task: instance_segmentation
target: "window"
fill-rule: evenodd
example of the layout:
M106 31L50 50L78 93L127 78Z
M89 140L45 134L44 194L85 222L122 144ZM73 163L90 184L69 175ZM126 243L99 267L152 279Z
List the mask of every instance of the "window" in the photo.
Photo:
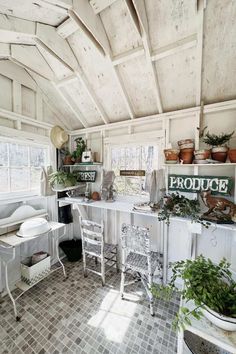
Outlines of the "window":
M111 147L111 168L115 173L116 177L115 182L116 187L119 194L132 195L147 195L147 191L145 189L145 183L146 177L126 177L120 176L120 170L145 170L146 174L151 172L154 169L158 169L158 146L154 144L147 145L143 144L144 145L137 145L117 146Z
M0 197L2 197L6 194L11 193L22 193L26 194L39 192L40 182L41 167L47 165L48 159L48 150L47 146L42 146L31 144L18 143L11 141L0 141Z

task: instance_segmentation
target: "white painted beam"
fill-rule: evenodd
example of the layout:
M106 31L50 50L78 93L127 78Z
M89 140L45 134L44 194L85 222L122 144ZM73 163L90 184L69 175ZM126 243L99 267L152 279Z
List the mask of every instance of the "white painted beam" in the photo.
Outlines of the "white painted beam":
M62 14L67 15L67 9L63 7L59 6L58 5L53 3L49 0L34 0L34 4L38 4L39 6L44 8L47 9L55 11L58 13Z
M1 43L17 43L30 44L34 44L35 34L35 23L36 22L28 21L10 16L5 16L7 15L0 14L0 33Z
M75 21L71 18L66 19L63 23L58 26L56 30L59 35L64 39L65 39L78 30L78 26Z
M45 122L38 121L32 118L27 117L23 115L13 112L0 108L0 117L8 119L14 121L20 120L23 123L33 126L40 127L46 129L51 129L53 125Z
M13 112L20 114L22 113L22 101L21 84L17 81L13 80L12 88L13 96Z
M54 9L57 10L59 6L61 8L67 9L71 8L73 4L73 0L40 0L43 2L48 3L54 5ZM56 5L56 9L55 7Z
M81 68L79 68L77 73L77 77L79 78L82 83L84 88L100 114L102 119L105 124L107 124L110 122L108 117L106 113L96 96L85 75Z
M182 51L196 46L197 44L197 36L198 35L194 34L192 35L191 35L168 45L160 48L152 52L151 56L151 60L154 61L156 61L164 58L168 56L173 55Z
M104 28L101 20L99 16L96 16L93 10L88 1L89 0L74 0L73 3L73 10L76 15L83 24L87 29L100 45L107 54L111 52L110 45Z
M113 55L112 62L114 66L122 64L124 62L126 62L133 59L141 56L145 54L145 51L143 47L139 47L132 49L124 53L114 56Z
M83 126L83 127L87 128L88 126L88 124L83 115L80 111L77 105L73 100L72 98L67 95L63 89L64 88L59 88L54 82L53 84L59 94L69 107L74 114L75 116L78 120Z
M118 0L89 0L91 7L92 7L95 14L98 14L105 9L110 6L116 1Z
M59 88L65 86L66 86L72 82L77 80L77 76L74 72L72 75L61 80L54 80L54 82L57 86Z
M0 43L0 59L9 59L11 54L10 51L10 45L7 43Z
M197 59L196 78L196 105L201 105L202 87L202 70L203 50L203 39L204 33L203 35L204 27L204 19L205 1L203 0L198 0L197 22L197 56L196 54Z
M132 0L139 20L141 31L141 36L146 55L147 63L153 77L153 87L154 87L157 104L158 109L159 113L163 113L163 109L161 99L160 89L156 70L155 65L152 61L151 58L151 47L149 39L148 25L148 21L146 13L145 5L144 0L135 0L137 1ZM128 5L127 8L130 12L130 8ZM136 23L133 24L136 26Z
M32 133L30 132L17 129L10 128L2 126L1 125L0 135L3 136L9 137L15 139L13 138L20 139L29 139L33 140L38 143L50 143L50 141L49 137L43 135ZM42 126L41 127L42 129Z
M54 76L53 72L35 46L13 45L11 45L11 51L12 55L11 60L17 64L27 69L31 70L41 76L49 80L53 80Z

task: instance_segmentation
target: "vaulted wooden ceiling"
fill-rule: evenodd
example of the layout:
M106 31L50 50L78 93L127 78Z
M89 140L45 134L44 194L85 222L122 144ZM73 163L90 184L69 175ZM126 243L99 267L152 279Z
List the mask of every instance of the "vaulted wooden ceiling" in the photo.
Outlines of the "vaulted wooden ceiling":
M67 0L0 0L0 71L4 73L4 62L9 61L24 68L59 113L70 129L107 124L200 105L202 100L206 103L218 102L236 98L236 0L230 0Z

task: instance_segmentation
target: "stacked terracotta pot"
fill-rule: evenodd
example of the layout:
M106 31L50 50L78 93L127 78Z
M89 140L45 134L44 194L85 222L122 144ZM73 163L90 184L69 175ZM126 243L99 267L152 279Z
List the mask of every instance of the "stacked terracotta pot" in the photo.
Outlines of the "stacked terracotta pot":
M186 164L191 164L193 160L194 154L194 140L190 139L186 139L178 141L178 145L180 150L180 153L179 158L181 163Z
M211 156L211 151L208 149L202 149L200 150L195 150L194 153L195 157L194 162L196 164L204 164L208 163L207 158L208 160Z
M170 148L171 149L165 149L164 152L166 161L164 161L168 164L177 164L179 161L179 151L178 149L174 149Z

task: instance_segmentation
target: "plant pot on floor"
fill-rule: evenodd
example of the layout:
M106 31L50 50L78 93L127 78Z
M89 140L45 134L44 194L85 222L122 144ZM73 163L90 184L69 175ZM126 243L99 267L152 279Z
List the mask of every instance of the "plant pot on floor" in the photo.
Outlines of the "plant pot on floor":
M224 146L218 146L216 147L212 147L212 153L211 151L212 158L213 160L225 163L226 159L227 161L228 147Z
M234 149L229 149L228 154L229 159L231 163L236 163L236 148Z
M80 239L78 240L72 239L74 240L70 240L62 241L59 245L60 247L66 255L69 262L75 262L80 260L81 259L82 251L82 243Z

